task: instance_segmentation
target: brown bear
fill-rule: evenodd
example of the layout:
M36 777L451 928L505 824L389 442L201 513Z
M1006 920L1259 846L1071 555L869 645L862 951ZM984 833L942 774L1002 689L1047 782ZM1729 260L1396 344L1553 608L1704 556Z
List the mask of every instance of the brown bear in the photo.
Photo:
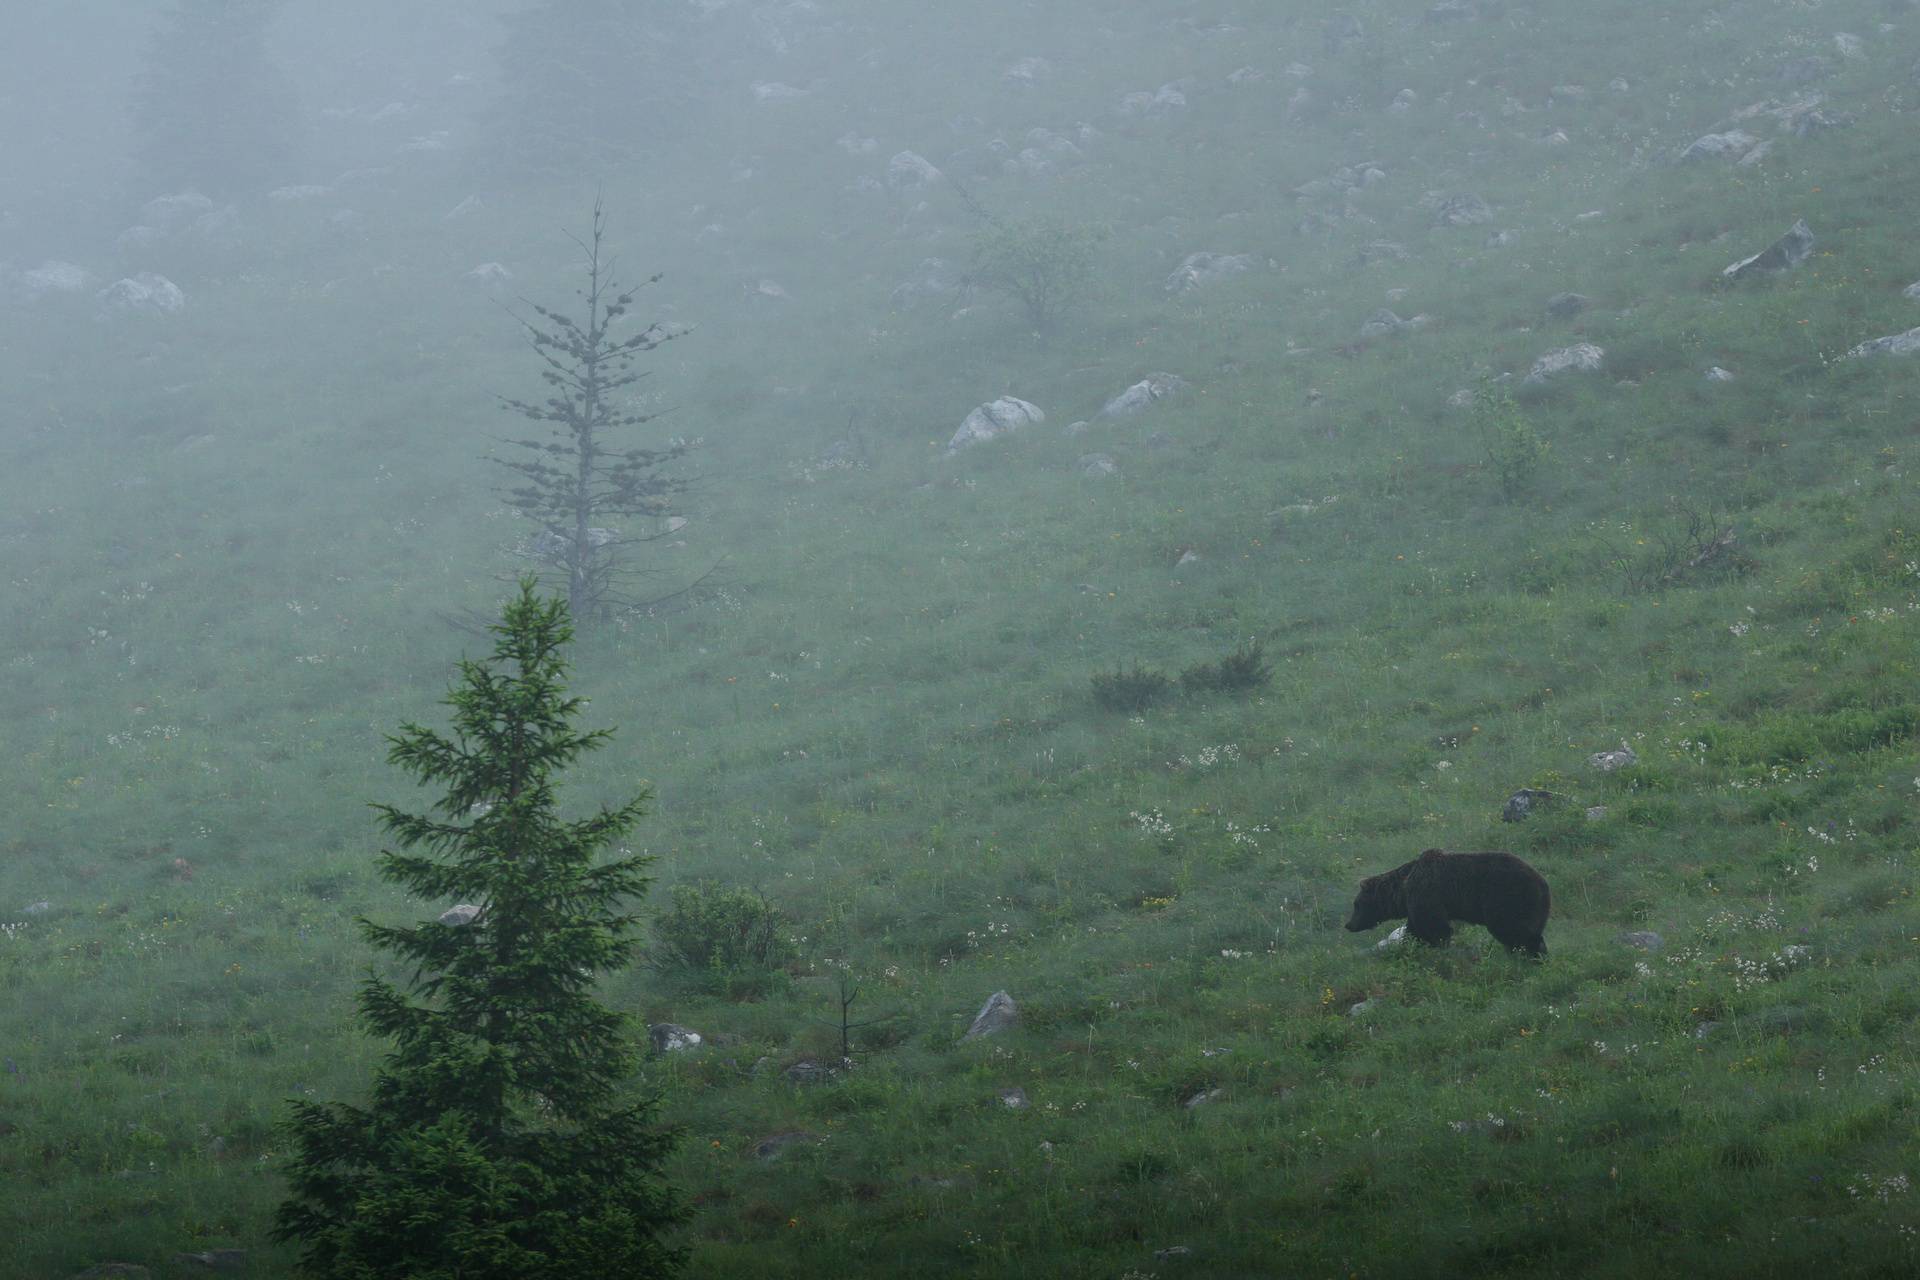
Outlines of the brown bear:
M1408 935L1430 945L1444 945L1452 935L1451 921L1483 925L1503 945L1537 958L1547 954L1542 931L1550 913L1549 883L1526 861L1506 852L1451 853L1429 848L1414 860L1363 881L1345 928L1353 933L1370 929L1388 919L1406 918Z

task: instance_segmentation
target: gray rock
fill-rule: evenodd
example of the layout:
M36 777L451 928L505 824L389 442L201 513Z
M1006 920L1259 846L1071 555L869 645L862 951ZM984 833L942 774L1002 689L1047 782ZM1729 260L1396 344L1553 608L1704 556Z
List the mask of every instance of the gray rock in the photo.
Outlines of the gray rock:
M1585 811L1585 816L1588 821L1602 821L1608 816L1609 810L1606 805L1589 806Z
M1708 382L1723 383L1735 381L1735 375L1720 366L1714 366L1709 368L1703 376Z
M1375 240L1364 245L1358 252L1357 257L1360 264L1365 265L1377 261L1387 261L1400 262L1407 261L1410 255L1406 247L1400 243L1388 240Z
M1810 83L1831 74L1832 64L1829 59L1818 55L1810 55L1784 60L1775 71L1776 79L1789 86L1798 86Z
M1512 823L1523 821L1534 813L1558 806L1565 802L1566 797L1546 790L1530 788L1524 788L1513 793L1504 806L1501 815L1502 821Z
M1484 224L1492 221L1493 211L1484 199L1474 194L1461 194L1441 198L1434 207L1434 225L1446 227L1458 227Z
M1623 741L1617 750L1602 751L1590 755L1587 760L1588 766L1601 772L1612 772L1637 763L1637 756L1628 743Z
M53 908L51 902L47 900L39 900L24 906L21 910L21 914L31 917L45 915L51 912Z
M1044 414L1034 404L1008 396L977 407L965 418L946 448L949 454L974 444L981 443L1044 421Z
M756 101L765 102L786 102L812 96L810 90L793 86L782 82L763 82L754 82L750 87Z
M1175 563L1174 568L1182 568L1201 563L1204 559L1199 553L1190 549L1182 551Z
M1017 1086L998 1089L996 1095L1001 1104L1009 1110L1023 1110L1028 1108L1030 1104L1027 1094L1023 1088Z
M1157 402L1185 391L1188 384L1178 376L1168 373L1154 373L1130 387L1107 402L1098 416L1109 418L1129 417L1143 412Z
M971 1040L997 1034L1016 1024L1019 1010L1010 995L1004 991L996 991L983 1005L969 1027L963 1038Z
M1191 1256L1193 1251L1189 1246L1181 1245L1176 1245L1154 1251L1154 1260L1163 1263L1184 1259Z
M1902 356L1920 351L1920 326L1902 333L1883 337L1859 344L1847 352L1848 358L1858 358L1879 355Z
M176 1253L173 1258L174 1263L194 1266L218 1272L237 1272L245 1270L247 1262L247 1252L240 1249L227 1248L195 1252Z
M1867 55L1864 41L1859 36L1843 32L1836 33L1833 39L1835 47L1843 59L1854 61L1866 60Z
M1119 469L1116 460L1109 454L1101 452L1083 454L1076 460L1075 469L1081 476L1098 477L1116 475Z
M1197 252L1187 256L1165 282L1165 290L1169 293L1179 293L1249 271L1256 265L1252 255Z
M1050 75L1053 69L1051 64L1046 58L1035 56L1027 56L1019 59L1003 72L1002 79L1007 82L1021 84L1034 84Z
M886 185L896 193L918 193L942 181L943 173L924 158L911 150L903 150L891 157L887 166Z
M1920 280L1909 285L1902 290L1902 297L1909 300L1920 301Z
M1380 1005L1380 998L1372 997L1352 1005L1347 1012L1348 1017L1364 1017Z
M1516 237L1512 231L1503 229L1495 231L1489 234L1484 242L1484 247L1491 249L1505 248L1514 243Z
M1546 305L1546 312L1550 317L1558 319L1569 319L1586 310L1590 304L1590 299L1583 295L1572 292L1562 292L1551 296Z
M804 1060L786 1068L781 1077L789 1083L797 1085L812 1085L832 1082L837 1076L837 1071L833 1068L811 1060Z
M963 288L963 278L946 260L939 258L922 259L914 274L895 287L890 295L890 302L897 308L910 308L927 302L943 302L960 293Z
M703 1043L703 1036L691 1029L674 1023L660 1023L648 1025L649 1042L656 1053L667 1054L692 1049Z
M1619 934L1616 941L1645 952L1658 952L1663 948L1664 941L1661 935L1652 931L1632 931Z
M1219 1100L1225 1096L1225 1088L1215 1087L1198 1092L1186 1099L1182 1106L1188 1111L1193 1111L1203 1106Z
M474 923L483 913L483 907L473 904L460 904L450 908L437 917L437 923L451 927L465 927Z
M35 300L49 295L78 293L91 286L93 277L83 268L70 262L51 260L21 274L20 281L29 300Z
M115 247L123 253L131 254L140 252L148 249L166 238L166 233L158 228L144 224L137 224L126 229L115 239Z
M466 278L483 284L503 284L513 280L513 273L500 262L490 261L478 265L466 273Z
M72 1275L68 1280L151 1280L151 1271L143 1265L115 1262L107 1262L94 1265Z
M1375 950L1384 950L1405 944L1407 940L1407 926L1403 924L1395 927L1388 935L1375 944Z
M1390 309L1382 308L1373 312L1361 325L1358 330L1358 336L1364 339L1387 336L1401 332L1406 326L1406 322Z
M1146 117L1165 116L1175 111L1186 108L1188 104L1185 94L1176 83L1169 83L1152 92L1136 91L1125 94L1116 110L1123 116Z
M1695 1026L1692 1035L1697 1040L1703 1040L1707 1038L1720 1028L1722 1024L1716 1020L1705 1020Z
M169 316L177 314L186 307L186 296L171 280L154 273L145 272L117 281L96 295L107 313L133 315L141 314Z
M1723 132L1706 134L1696 139L1678 153L1677 160L1683 163L1691 163L1706 159L1737 158L1752 149L1759 141L1755 136L1736 129Z
M1601 368L1604 360L1604 349L1592 343L1581 343L1546 353L1538 358L1523 381L1524 385L1533 386L1542 385L1552 378L1569 371L1595 371Z
M213 210L216 206L211 199L195 191L186 191L158 197L148 201L142 208L141 219L146 224L169 230L181 227Z
M803 1130L791 1130L772 1134L756 1142L750 1149L750 1153L756 1160L771 1161L779 1158L790 1149L802 1145L817 1145L828 1140L825 1135Z
M1723 277L1736 280L1758 275L1777 274L1791 269L1801 264L1811 255L1815 242L1815 237L1804 220L1798 220L1788 231L1765 250L1728 266L1723 271Z

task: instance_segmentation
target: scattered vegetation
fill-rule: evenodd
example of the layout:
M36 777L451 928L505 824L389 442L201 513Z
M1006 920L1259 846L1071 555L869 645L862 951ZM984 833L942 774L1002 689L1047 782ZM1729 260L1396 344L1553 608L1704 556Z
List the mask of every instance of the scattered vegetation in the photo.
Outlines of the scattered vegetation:
M1273 673L1271 666L1266 662L1262 643L1254 638L1217 660L1194 664L1183 670L1179 678L1181 687L1189 695L1217 693L1247 693L1268 685Z

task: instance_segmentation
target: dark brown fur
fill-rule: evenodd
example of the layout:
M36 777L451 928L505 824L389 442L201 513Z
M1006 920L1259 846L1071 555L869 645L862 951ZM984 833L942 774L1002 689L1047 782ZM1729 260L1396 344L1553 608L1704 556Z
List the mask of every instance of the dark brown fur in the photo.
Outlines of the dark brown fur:
M1412 861L1363 881L1345 929L1360 932L1391 919L1406 919L1409 936L1430 945L1443 945L1451 938L1453 921L1483 925L1503 945L1539 958L1546 954L1543 931L1551 910L1548 882L1524 860L1504 852L1449 853L1431 848Z

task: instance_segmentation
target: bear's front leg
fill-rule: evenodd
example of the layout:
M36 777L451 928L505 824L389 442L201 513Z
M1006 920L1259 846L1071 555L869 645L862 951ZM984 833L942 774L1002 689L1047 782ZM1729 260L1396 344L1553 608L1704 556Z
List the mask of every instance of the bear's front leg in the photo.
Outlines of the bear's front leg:
M1423 904L1418 905L1409 903L1407 933L1420 942L1433 946L1445 946L1452 936L1452 927L1447 915Z

